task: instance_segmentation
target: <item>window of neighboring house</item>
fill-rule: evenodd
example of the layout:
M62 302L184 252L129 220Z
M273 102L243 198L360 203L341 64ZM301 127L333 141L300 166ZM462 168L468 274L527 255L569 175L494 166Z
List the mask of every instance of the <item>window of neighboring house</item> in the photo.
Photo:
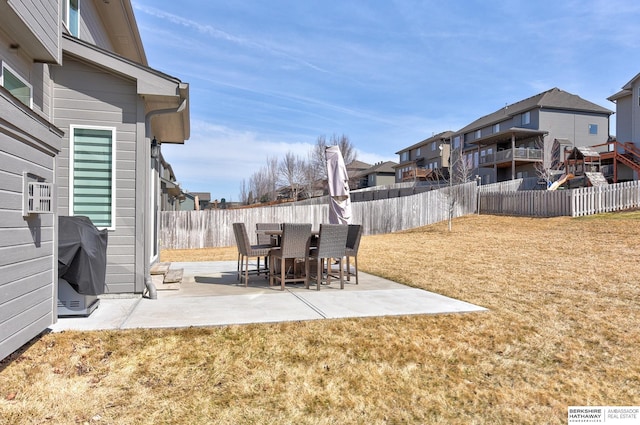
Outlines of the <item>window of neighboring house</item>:
M79 16L80 0L63 0L62 3L63 4L62 19L70 34L76 37L79 37Z
M400 161L403 162L408 161L409 159L409 151L405 151L400 154Z
M481 130L476 130L475 133L475 139L477 139L481 138Z
M434 152L437 150L437 144L438 146L437 142L433 141L435 142L432 142L431 147L431 151Z
M3 61L1 70L0 79L1 85L11 93L15 97L30 108L32 108L32 86L17 73L5 63Z
M596 124L589 124L589 134L596 135L598 134L598 125Z
M70 195L69 199L70 215L80 215L89 217L97 228L115 229L115 150L116 143L115 128L101 127L81 127L71 126L70 133L70 183Z
M495 133L499 133L500 131L500 124L498 123L493 125L493 131L494 135Z
M527 125L530 124L530 112L528 111L524 113L523 112L522 117L521 124L523 125Z
M460 136L458 135L459 136L455 136L453 140L453 148L456 149L460 147Z
M417 148L416 153L416 157L419 157L421 154L421 148L419 148L421 147Z
M638 89L638 103L640 107L640 86Z

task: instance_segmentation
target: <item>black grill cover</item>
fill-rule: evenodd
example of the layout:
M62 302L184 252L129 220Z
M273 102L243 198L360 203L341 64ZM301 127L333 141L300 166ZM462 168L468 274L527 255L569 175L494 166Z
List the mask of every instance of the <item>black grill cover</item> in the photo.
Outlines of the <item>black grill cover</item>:
M104 293L107 261L106 257L108 233L106 229L101 231L96 228L88 217L80 216L69 217L60 215L59 220L58 251L58 276L68 282L80 295L99 295Z

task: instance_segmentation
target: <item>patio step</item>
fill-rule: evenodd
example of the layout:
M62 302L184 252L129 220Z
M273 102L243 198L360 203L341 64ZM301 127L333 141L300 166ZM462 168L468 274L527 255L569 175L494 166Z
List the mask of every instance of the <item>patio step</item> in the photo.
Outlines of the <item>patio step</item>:
M151 268L150 273L152 275L166 275L169 270L170 264L170 263L163 262L159 262L154 264Z
M175 283L181 283L183 278L183 269L170 269L164 278L164 284Z
M183 269L170 269L170 263L155 263L150 272L152 281L157 290L179 290L182 282L183 274Z

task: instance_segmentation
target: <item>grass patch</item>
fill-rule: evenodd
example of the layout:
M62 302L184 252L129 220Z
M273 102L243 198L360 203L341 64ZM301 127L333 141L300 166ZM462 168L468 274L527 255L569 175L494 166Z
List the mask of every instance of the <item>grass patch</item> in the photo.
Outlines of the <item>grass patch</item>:
M566 424L567 405L640 405L640 385L639 266L640 230L637 214L623 214L595 219L538 219L471 215L454 221L452 233L444 223L397 233L363 237L359 259L361 270L489 308L489 313L368 318L184 329L71 332L44 335L0 367L0 424L54 423L58 424L97 423L140 424L186 423L381 424L412 423L459 424ZM183 261L194 258L236 260L236 249L162 252L162 261Z

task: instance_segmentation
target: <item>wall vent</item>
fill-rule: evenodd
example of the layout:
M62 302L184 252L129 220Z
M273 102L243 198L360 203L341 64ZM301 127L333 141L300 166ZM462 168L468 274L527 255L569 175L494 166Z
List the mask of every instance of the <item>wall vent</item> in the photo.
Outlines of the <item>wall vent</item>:
M34 176L24 172L23 178L24 182L24 191L23 196L24 200L23 207L23 216L27 216L31 214L53 213L53 184L35 180Z

